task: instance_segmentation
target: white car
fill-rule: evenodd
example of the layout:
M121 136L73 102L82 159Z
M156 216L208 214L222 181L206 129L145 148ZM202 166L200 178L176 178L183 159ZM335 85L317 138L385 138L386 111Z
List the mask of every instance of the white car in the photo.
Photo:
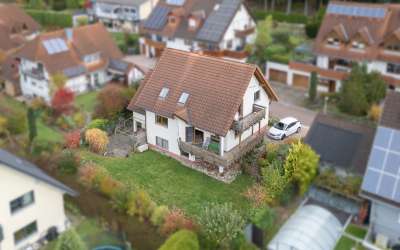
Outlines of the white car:
M293 134L298 133L301 131L301 123L295 118L291 117L287 117L282 119L271 127L269 130L268 135L270 138L278 140L282 140L289 136Z

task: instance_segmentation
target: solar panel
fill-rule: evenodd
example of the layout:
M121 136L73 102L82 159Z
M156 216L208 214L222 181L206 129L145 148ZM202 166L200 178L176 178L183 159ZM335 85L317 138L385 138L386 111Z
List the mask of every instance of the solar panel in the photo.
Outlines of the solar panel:
M212 11L202 27L197 35L197 39L206 41L215 42L219 42L222 36L226 30L241 3L241 0L223 0L219 7L220 8L216 8Z
M384 8L376 7L354 6L347 5L333 4L329 4L327 10L328 13L335 14L353 16L367 17L374 18L382 18L384 17L386 13L386 9Z
M43 41L42 43L45 48L50 55L56 54L62 52L68 51L68 47L65 42L65 41L60 38L53 38L55 39L51 39Z
M167 0L167 2L166 0L167 4L181 6L185 3L185 0Z
M70 78L78 76L84 74L86 71L84 67L82 66L77 66L75 67L71 67L63 70L63 72L65 76Z
M362 185L362 190L396 202L400 202L400 131L380 126L379 126L376 132L374 142L371 150L366 173L365 173Z
M144 28L151 29L162 29L166 23L168 14L170 12L170 8L165 6L156 6L149 17L144 23Z

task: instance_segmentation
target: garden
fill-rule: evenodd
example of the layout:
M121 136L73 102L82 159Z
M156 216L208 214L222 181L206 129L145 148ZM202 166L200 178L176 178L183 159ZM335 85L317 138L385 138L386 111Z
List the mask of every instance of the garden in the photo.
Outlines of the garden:
M335 248L335 250L363 250L365 249L361 244L367 233L366 229L354 224L349 224L345 230L345 235L340 238ZM356 241L348 236L354 237L354 238L359 240L357 241Z

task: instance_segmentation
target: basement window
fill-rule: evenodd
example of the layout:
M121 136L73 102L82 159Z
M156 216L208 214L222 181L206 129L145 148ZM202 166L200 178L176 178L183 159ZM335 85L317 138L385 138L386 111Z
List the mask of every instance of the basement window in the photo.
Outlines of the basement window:
M189 98L189 94L185 92L183 92L180 97L178 103L180 104L184 104L186 103L188 98Z
M169 92L169 88L163 87L160 92L159 97L163 99L166 98Z

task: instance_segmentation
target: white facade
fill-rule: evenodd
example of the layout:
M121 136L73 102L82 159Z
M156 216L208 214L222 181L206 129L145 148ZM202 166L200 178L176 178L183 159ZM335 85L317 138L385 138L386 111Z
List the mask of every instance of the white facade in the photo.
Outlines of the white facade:
M147 0L137 4L129 3L131 4L117 3L94 2L92 8L90 12L91 19L98 19L107 27L109 31L116 32L124 31L137 32L139 22L147 18L158 1L159 0Z
M389 245L398 244L400 243L400 208L386 203L375 200L372 200L371 204L370 219L370 225L374 236L381 235L387 237Z
M48 229L55 226L60 233L67 228L69 224L64 212L63 191L42 181L17 171L7 166L0 164L0 174L1 178L0 185L1 192L0 199L0 224L2 228L4 238L0 243L0 250L11 250L22 249L36 242L47 234ZM11 211L10 202L32 191L34 199L34 202L13 212ZM37 231L33 232L17 242L14 233L33 222L36 222Z
M168 146L165 150L177 155L181 155L178 143L179 139L185 141L187 127L192 127L193 125L189 124L177 117L168 117L168 127L156 123L156 113L147 110L144 114L133 112L134 130L137 131L139 126L146 129L147 141L149 145L157 145L156 137L157 137L167 141ZM253 76L243 97L242 110L242 117L245 117L253 112L253 105L258 105L264 107L266 110L265 118L260 121L260 128L258 123L244 131L239 135L236 136L234 130L229 130L225 136L219 136L220 142L220 155L223 156L224 152L230 151L242 141L254 134L268 125L269 113L269 107L270 101L268 95L255 76ZM203 137L204 139L215 135L200 128L195 127L196 130L203 132ZM256 91L259 91L259 100L254 100ZM235 120L239 120L239 111L235 116ZM195 159L194 156L189 156L189 159Z

